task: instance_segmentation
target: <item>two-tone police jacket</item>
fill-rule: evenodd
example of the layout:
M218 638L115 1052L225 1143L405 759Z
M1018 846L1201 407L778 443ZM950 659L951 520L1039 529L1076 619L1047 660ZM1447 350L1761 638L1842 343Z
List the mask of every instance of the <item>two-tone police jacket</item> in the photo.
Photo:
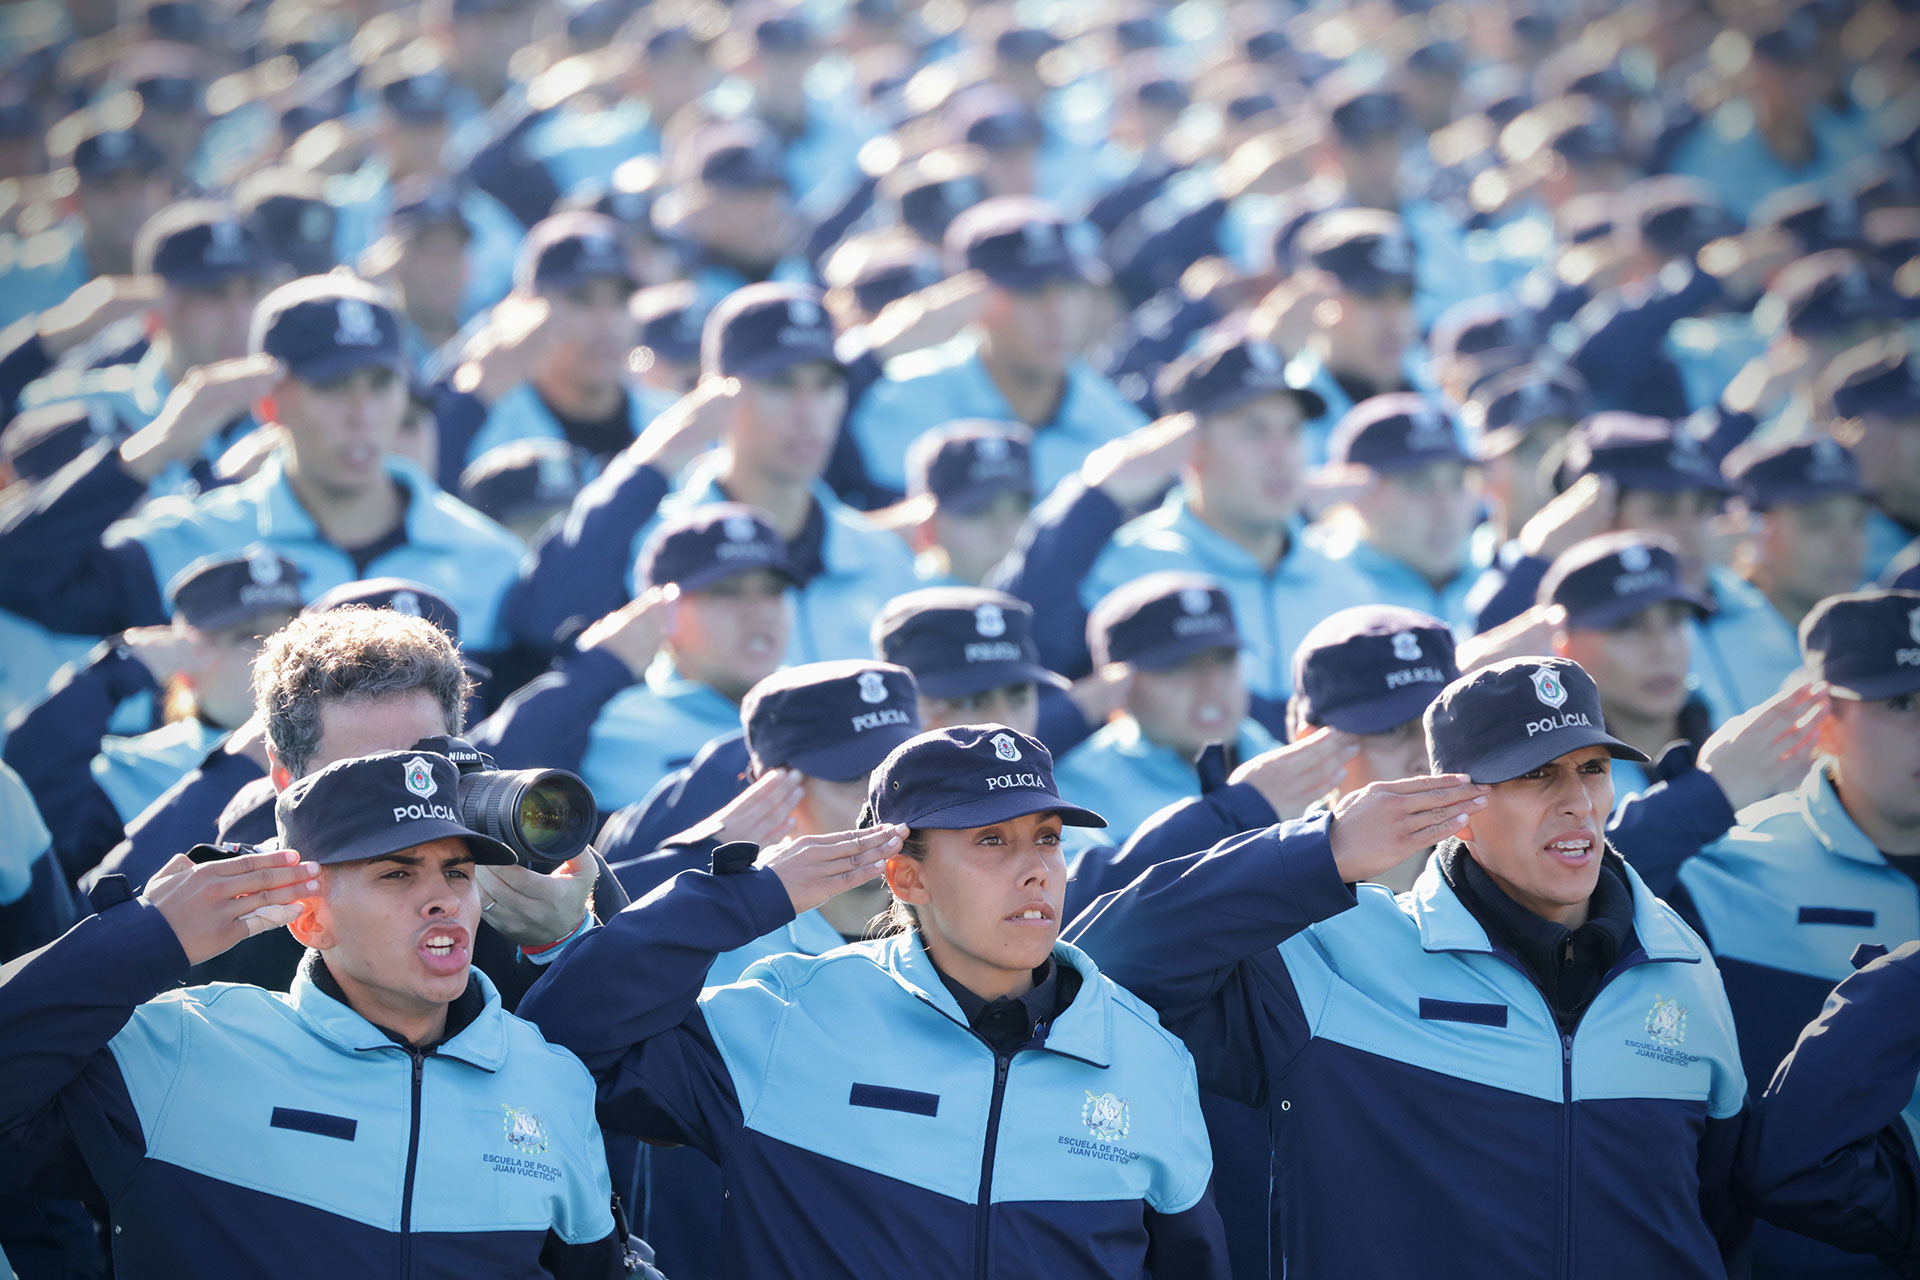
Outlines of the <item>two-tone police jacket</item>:
M122 898L74 927L0 983L0 1195L74 1195L89 1174L109 1204L116 1275L134 1277L608 1277L626 1275L590 1078L579 1062L502 1009L492 984L476 971L466 994L449 1009L449 1037L426 1050L401 1044L347 1006L314 955L286 995L226 983L175 991L188 972L187 958L166 918L115 880Z
M821 956L782 955L755 962L734 984L701 989L716 956L793 922L792 901L775 873L751 869L719 876L691 870L570 945L520 1007L550 1039L579 1053L599 1079L602 1120L613 1130L695 1146L720 1165L726 1188L723 1274L768 1278L959 1276L1069 1280L1085 1277L1224 1277L1218 1220L1207 1192L1211 1166L1191 1057L1146 1006L1105 978L1079 950L1060 943L1052 959L1080 976L1074 998L1021 1049L1004 1057L975 1035L915 933L837 948Z
M1162 863L1092 905L1067 933L1114 978L1155 1005L1196 1055L1204 1088L1267 1110L1274 1131L1273 1237L1288 1274L1312 1276L1721 1277L1749 1222L1734 1189L1746 1094L1730 1012L1707 947L1621 863L1631 896L1633 936L1567 1033L1518 956L1497 945L1431 861L1412 891L1398 897L1382 886L1341 883L1323 814L1236 836L1208 851Z

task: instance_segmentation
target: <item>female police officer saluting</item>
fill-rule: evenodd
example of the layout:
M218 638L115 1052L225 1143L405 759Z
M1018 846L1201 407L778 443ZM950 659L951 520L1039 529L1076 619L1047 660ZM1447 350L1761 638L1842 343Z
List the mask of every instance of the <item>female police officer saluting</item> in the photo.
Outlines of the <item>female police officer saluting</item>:
M922 734L897 747L872 775L864 832L788 840L752 865L718 850L715 873L688 872L572 945L520 1009L550 1038L580 1054L599 1079L603 1122L646 1138L695 1144L721 1164L727 1185L726 1274L760 1277L1045 1277L1225 1276L1224 1249L1208 1189L1210 1162L1191 1058L1148 1009L1057 938L1065 876L1058 838L1063 824L1102 825L1098 815L1063 803L1054 788L1050 755L1039 742L1002 726L962 726ZM709 962L884 869L896 899L897 933L816 956L779 955L755 964L733 985L700 990Z

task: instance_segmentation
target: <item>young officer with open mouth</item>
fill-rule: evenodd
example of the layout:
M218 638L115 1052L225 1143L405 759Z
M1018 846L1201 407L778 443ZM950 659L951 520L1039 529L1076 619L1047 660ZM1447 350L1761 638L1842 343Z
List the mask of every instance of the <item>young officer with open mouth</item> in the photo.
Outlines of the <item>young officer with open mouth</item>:
M1211 1166L1191 1058L1145 1007L1057 937L1066 872L1058 841L1063 824L1099 826L1103 820L1057 795L1049 752L1036 740L1001 726L970 725L926 732L896 747L871 776L863 832L790 839L753 861L750 846L722 846L711 874L691 870L570 946L521 1010L595 1070L605 1122L646 1138L694 1144L720 1163L727 1185L724 1274L763 1277L987 1276L1014 1278L1225 1277L1224 1245L1208 1188ZM883 871L895 899L896 931L817 956L778 955L754 964L735 984L700 990L712 960Z

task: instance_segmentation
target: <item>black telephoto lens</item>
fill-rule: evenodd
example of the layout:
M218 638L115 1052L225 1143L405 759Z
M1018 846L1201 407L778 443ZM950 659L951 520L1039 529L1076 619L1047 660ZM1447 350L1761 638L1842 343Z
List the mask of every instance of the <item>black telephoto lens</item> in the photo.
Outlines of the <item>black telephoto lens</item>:
M593 835L598 813L590 791L579 777L561 770L530 769L517 771L482 771L462 774L459 781L460 818L464 826L507 844L521 864L546 875L584 850Z

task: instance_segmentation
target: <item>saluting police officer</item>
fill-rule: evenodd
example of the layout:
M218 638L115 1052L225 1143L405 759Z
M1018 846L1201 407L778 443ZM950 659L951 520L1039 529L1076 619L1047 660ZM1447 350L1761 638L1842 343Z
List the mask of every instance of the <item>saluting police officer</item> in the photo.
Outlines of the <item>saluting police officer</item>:
M482 908L475 864L512 864L510 849L459 824L451 807L459 782L451 760L426 753L388 752L341 761L291 784L276 806L281 848L200 864L178 854L135 899L115 876L94 891L96 914L26 961L0 988L0 1161L15 1192L60 1158L81 1160L108 1198L115 1258L122 1268L185 1275L337 1276L344 1267L370 1275L486 1269L561 1278L626 1275L589 1076L501 1006L498 991L470 963ZM249 936L284 926L309 949L289 993L228 984L179 990L189 972Z
M1423 1274L1442 1256L1449 1274L1722 1276L1742 1225L1731 1178L1746 1090L1726 997L1705 947L1604 842L1612 758L1645 759L1607 732L1596 686L1572 661L1522 657L1456 679L1424 713L1432 776L1370 785L1321 814L1231 839L1206 852L1164 863L1094 905L1070 933L1124 982L1143 993L1195 1052L1206 1087L1266 1109L1275 1122L1274 1214L1279 1257L1288 1273L1351 1275ZM1412 892L1400 897L1363 881L1435 841L1440 843Z

